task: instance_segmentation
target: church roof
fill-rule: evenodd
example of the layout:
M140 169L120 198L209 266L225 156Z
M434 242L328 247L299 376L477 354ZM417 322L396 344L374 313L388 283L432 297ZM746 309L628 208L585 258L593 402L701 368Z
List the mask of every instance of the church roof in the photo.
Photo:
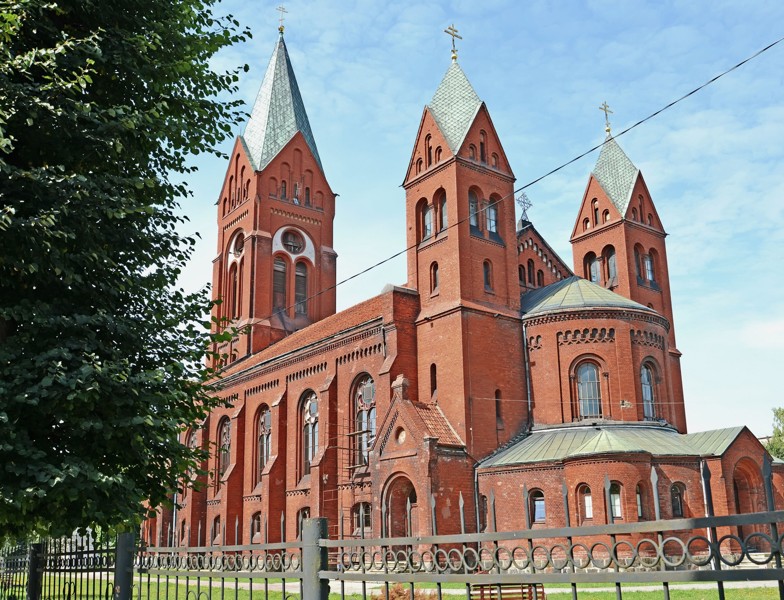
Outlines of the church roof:
M614 138L610 137L603 146L592 174L623 217L624 217L631 198L633 187L639 171L623 151Z
M422 419L431 435L438 439L439 444L444 445L461 446L465 445L448 421L438 405L416 402L412 402L412 404L419 415Z
M623 308L654 312L652 309L619 295L599 285L577 276L571 276L555 283L526 293L522 299L521 312L526 316L586 308Z
M482 103L457 61L453 61L448 69L428 106L433 116L453 153L457 153Z
M273 53L242 137L247 148L255 170L262 170L299 131L303 136L319 166L323 169L299 89L282 34Z
M743 426L738 426L734 427L686 434L685 436L693 446L703 454L707 454L719 456L723 454L744 428Z
M659 425L608 425L604 426L584 426L537 430L516 444L497 454L493 455L481 462L481 467L492 467L562 460L568 458L605 454L647 453L656 456L698 456L702 453L689 443L685 436L670 428Z

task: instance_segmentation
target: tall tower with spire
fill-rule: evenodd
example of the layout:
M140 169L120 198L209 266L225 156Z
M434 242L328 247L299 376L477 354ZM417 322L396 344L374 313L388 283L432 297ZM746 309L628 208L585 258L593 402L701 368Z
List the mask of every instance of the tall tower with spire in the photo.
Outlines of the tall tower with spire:
M452 61L429 104L424 109L403 186L406 193L408 286L419 291L421 310L417 319L418 359L417 394L420 401L438 403L474 457L485 455L519 431L525 420L525 395L519 324L520 291L518 281L513 185L515 179L484 102L480 99L458 63L453 46ZM486 356L494 356L497 368L486 370ZM518 340L513 344L498 348L493 340ZM455 28L446 31L455 38Z
M664 366L670 386L667 395L676 415L676 426L684 433L686 429L680 362L681 355L676 346L673 315L665 241L666 234L642 174L623 151L611 133L609 121L606 119L606 139L588 182L570 240L573 251L574 273L654 310L666 318L669 324L667 345L669 364ZM601 109L610 112L605 102Z
M213 312L218 328L230 324L244 328L241 336L219 348L228 364L263 349L295 331L335 313L336 254L333 248L333 227L335 196L328 184L285 43L281 23L280 34L243 134L236 139L218 202L218 253L213 263L213 298L220 301Z

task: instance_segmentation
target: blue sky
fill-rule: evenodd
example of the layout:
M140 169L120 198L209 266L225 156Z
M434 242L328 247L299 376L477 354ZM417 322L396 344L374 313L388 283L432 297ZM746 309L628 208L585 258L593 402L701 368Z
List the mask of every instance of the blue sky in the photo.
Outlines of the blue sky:
M460 33L459 62L481 99L485 100L520 187L604 140L604 116L597 106L609 102L614 133L624 129L784 35L784 2L698 1L529 1L509 0L414 2L340 0L286 2L286 41L328 180L338 195L335 234L339 281L405 248L403 179L421 115L450 63L450 39L442 30L453 22ZM784 404L780 385L773 384L784 364L784 280L780 273L784 251L784 42L618 140L629 157L642 171L666 231L677 343L681 352L689 431L747 424L757 436L771 433L771 408ZM528 216L568 265L572 264L568 240L596 152L526 190L533 204ZM278 2L227 1L220 6L253 30L253 40L224 52L214 60L218 69L246 63L251 67L240 83L239 97L252 104L277 39ZM186 229L203 236L181 283L191 289L209 281L216 248L216 202L227 164L215 157L200 157L192 186L195 195L182 203L191 221ZM379 293L385 284L406 281L404 256L338 288L339 310Z

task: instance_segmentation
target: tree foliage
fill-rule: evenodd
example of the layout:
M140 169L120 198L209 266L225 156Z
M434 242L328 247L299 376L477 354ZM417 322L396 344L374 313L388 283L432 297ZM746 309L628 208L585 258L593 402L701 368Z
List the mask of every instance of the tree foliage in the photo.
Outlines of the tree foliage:
M773 425L773 432L771 437L767 444L767 449L771 455L784 460L784 408L774 408L773 411L774 418Z
M210 334L202 321L209 304L206 291L189 295L173 285L195 242L179 233L178 200L187 196L188 156L213 150L243 117L239 103L219 101L236 89L237 71L215 73L209 61L217 51L249 36L232 17L215 17L215 0L18 0L0 2L0 534L63 533L88 524L129 526L143 516L142 502L147 498L153 506L166 501L179 476L194 468L198 455L177 440L184 427L198 423L218 401L206 383L213 374L203 365Z

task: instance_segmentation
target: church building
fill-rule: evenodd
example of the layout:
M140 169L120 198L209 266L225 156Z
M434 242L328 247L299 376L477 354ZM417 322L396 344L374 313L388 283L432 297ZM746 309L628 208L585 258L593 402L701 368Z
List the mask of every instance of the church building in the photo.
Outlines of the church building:
M746 427L688 433L669 279L665 229L642 174L609 132L581 197L576 197L571 266L559 257L526 215L515 221L514 174L488 110L454 56L421 117L404 180L407 258L407 281L344 311L336 312L336 245L332 232L336 203L299 90L282 29L243 135L235 142L217 204L218 249L213 265L214 316L220 327L240 327L244 333L214 349L222 355L220 391L228 406L213 411L201 428L184 432L183 443L212 450L198 486L177 494L176 507L147 522L146 539L162 545L200 545L292 541L304 517L327 517L330 536L396 536L433 534L460 533L459 505L464 505L467 531L484 530L490 518L498 531L649 519L703 516L706 510L700 470L708 464L716 515L766 510L762 473L766 450ZM774 464L777 508L784 508L781 466Z

